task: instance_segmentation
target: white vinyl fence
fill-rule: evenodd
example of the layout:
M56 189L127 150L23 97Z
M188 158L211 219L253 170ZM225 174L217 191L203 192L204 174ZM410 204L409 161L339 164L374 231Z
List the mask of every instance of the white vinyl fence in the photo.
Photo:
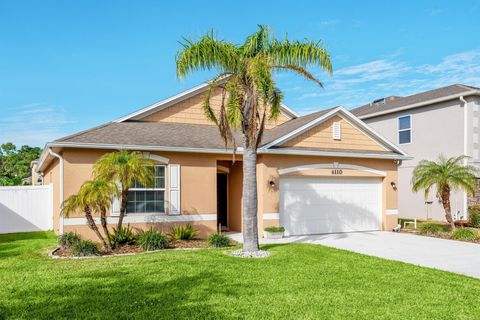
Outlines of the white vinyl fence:
M53 229L53 196L52 185L46 185L44 186L29 186L7 187L0 187L0 234L7 233L21 232L40 231Z

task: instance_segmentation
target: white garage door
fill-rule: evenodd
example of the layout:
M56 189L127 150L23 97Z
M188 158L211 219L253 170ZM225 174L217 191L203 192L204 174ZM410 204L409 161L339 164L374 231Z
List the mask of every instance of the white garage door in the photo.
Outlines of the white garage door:
M381 179L377 178L305 177L282 177L280 183L280 224L285 227L287 235L296 235L380 230L381 226L381 201L382 197L381 186Z

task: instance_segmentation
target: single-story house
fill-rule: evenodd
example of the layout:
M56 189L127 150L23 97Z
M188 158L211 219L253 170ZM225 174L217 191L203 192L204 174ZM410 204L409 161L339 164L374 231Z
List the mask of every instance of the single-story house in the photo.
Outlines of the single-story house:
M231 149L225 149L217 127L206 119L201 107L203 95L209 84L204 84L105 124L47 143L37 167L45 184L54 184L54 228L57 233L76 231L84 236L93 238L93 234L88 228L85 218L80 215L65 217L61 215L61 202L69 196L77 192L84 181L91 178L93 164L103 154L121 149L136 150L157 163L155 189L134 188L130 190L127 212L124 223L136 228L155 228L166 231L174 224L189 223L200 229L200 235L204 236L219 229L237 231L242 230L242 141L239 133L237 154L234 162ZM404 151L380 135L344 108L337 107L302 116L283 105L279 119L269 121L258 154L257 174L258 182L258 214L260 235L266 226L285 226L287 235L315 234L375 230L389 230L397 224L397 169L402 160L410 158ZM119 203L114 200L107 222L113 226L118 221ZM212 97L212 104L218 111L222 89L217 88Z

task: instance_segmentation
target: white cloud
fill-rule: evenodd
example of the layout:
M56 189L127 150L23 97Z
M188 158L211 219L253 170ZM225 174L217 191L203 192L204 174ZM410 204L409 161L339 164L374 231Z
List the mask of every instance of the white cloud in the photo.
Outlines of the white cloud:
M33 146L43 146L45 143L61 136L71 124L75 123L75 121L69 120L63 107L50 105L45 103L34 103L8 109L10 115L0 118L0 143L12 142L18 146L25 144Z

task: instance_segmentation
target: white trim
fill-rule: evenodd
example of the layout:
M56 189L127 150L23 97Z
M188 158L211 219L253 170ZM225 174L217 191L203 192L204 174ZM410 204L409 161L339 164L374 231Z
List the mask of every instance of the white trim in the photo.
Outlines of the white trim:
M263 220L279 220L280 218L280 214L278 213L264 213L263 216Z
M126 223L150 223L173 222L184 222L207 221L217 221L217 214L180 215L152 214L131 214L125 216L123 222ZM65 218L64 222L66 226L88 225L86 218ZM107 224L116 224L118 221L118 217L107 217ZM100 217L94 217L95 223L100 224Z
M412 143L413 141L413 122L412 120L413 118L411 114L406 114L397 117L397 140L399 145L408 145ZM401 143L400 140L400 132L403 131L410 131L410 141L405 143ZM410 127L407 129L400 129L400 119L405 117L409 117Z
M146 107L126 115L122 117L112 121L117 123L122 122L129 120L137 120L151 114L167 108L177 103L192 97L207 90L210 85L210 82L206 82L201 84L180 93L173 96L150 105ZM300 115L294 111L284 104L281 104L281 109L282 113L283 113L291 118L296 118ZM223 79L217 81L218 84L222 84L223 82L227 81L228 77L224 77Z
M325 164L313 164L291 167L278 170L279 175L289 174L290 173L308 170L315 169L348 169L366 172L380 176L385 177L386 173L382 171L377 170L362 166L348 164L332 163Z
M168 213L172 215L179 215L181 212L181 168L179 164L169 164L168 167L168 208ZM176 206L173 205L173 200L175 198Z
M363 153L345 152L322 151L310 150L286 149L268 149L266 150L259 150L258 153L261 154L273 154L296 155L323 156L332 157L362 158L373 159L379 159L410 160L414 158L410 156L406 156L395 154L383 154L369 153L361 152Z
M397 215L398 213L398 209L387 209L386 211L385 209L385 214L388 215Z
M59 203L60 207L62 206L64 199L64 160L62 156L57 153L53 152L53 151L49 146L48 150L49 154L59 159ZM60 209L59 218L59 233L63 235L64 225L64 218L63 213ZM50 181L50 184L53 184L53 181Z
M51 184L47 184L45 185L38 185L16 186L0 186L0 191L21 190L32 190L43 189L47 189L51 188Z
M144 152L142 153L144 158L153 160L154 161L164 164L168 164L170 160L168 158L161 156L153 154L152 154L149 152Z
M359 119L366 119L383 115L397 112L415 108L431 104L457 99L462 96L475 95L480 95L480 90L469 90L471 91L466 91L462 93L455 94L444 97L428 100L408 105L392 109L376 112L371 114L367 114L362 116L358 116Z
M324 121L328 119L334 115L338 113L343 114L342 118L358 129L362 130L362 131L381 144L388 146L392 150L396 151L405 156L408 156L408 154L384 137L360 120L355 116L347 110L340 106L333 109L325 114L321 116L301 127L277 139L272 142L267 144L258 150L263 150L271 148L273 146L280 144L293 138L311 128L319 123ZM347 119L343 118L346 117Z

